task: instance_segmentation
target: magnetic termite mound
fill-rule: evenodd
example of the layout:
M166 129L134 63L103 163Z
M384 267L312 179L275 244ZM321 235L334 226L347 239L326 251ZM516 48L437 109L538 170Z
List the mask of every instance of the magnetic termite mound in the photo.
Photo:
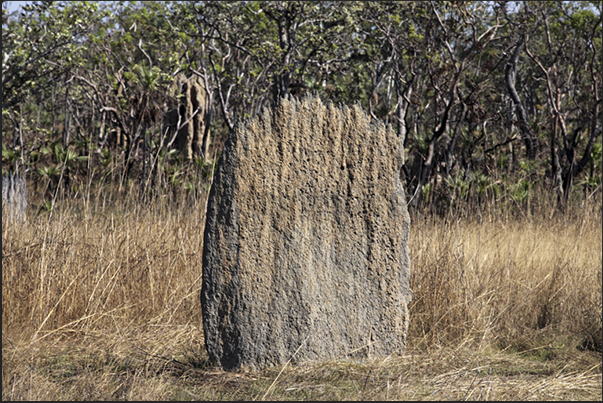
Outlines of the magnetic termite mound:
M204 237L203 262L203 280L201 298L206 347L211 361L225 369L245 367L258 369L292 360L297 361L386 357L404 351L409 320L407 306L411 298L409 283L410 267L408 241L410 221L400 174L402 145L391 127L373 122L359 106L343 107L322 103L320 99L308 97L302 100L282 100L277 107L267 108L255 118L238 124L225 143L209 196Z
M207 93L202 80L196 76L187 77L182 73L176 77L174 84L175 91L178 95L178 102L177 106L167 112L164 118L165 125L169 128L168 132L171 136L177 129L176 143L176 147L187 160L191 160L196 156L201 156L207 159L210 145L210 134L208 124L208 116Z

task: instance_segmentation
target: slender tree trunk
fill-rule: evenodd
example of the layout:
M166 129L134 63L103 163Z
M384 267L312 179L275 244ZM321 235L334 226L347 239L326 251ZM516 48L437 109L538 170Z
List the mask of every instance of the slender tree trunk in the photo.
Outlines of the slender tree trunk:
M287 28L282 21L276 19L278 28L279 44L284 53L282 60L283 70L276 78L276 81L274 85L274 103L278 104L282 98L289 98L290 74L288 70L290 62L289 38Z
M24 165L24 153L23 146L24 148L23 135L23 108L22 103L19 107L19 118L17 128L13 142L13 148L19 147L19 157L15 156L14 165L14 170L15 174L19 174L19 165Z
M552 174L554 186L557 192L558 197L558 201L561 202L563 198L564 192L562 173L557 148L558 119L555 119L554 127L551 133L551 143L550 147L551 155L551 160Z
M446 107L430 141L428 146L426 159L424 158L419 175L419 180L412 201L412 205L416 208L420 202L421 190L427 181L430 175L435 155L435 147L438 140L446 131L449 123L450 111L454 104L456 98L457 88L460 81L460 77L462 72L462 68L459 68L450 89L447 102Z
M52 124L52 135L54 136L56 129L56 125L55 106L55 91L56 86L54 80L52 86L51 104Z
M460 116L455 126L453 134L448 146L446 150L445 160L446 164L446 178L450 174L452 162L452 157L456 144L458 138L458 134L460 130L460 128L464 123L467 109L467 105L462 101Z
M398 99L398 135L400 139L400 142L403 164L405 160L404 149L408 131L406 119L410 104L410 98L413 91L414 75L412 75L410 80L407 81L405 87L403 87L401 78L397 78L395 81Z
M69 137L69 133L71 120L71 116L69 108L69 85L67 85L67 78L65 78L65 87L66 85L65 91L64 108L64 112L65 116L64 116L63 139L62 137L63 147L66 149L69 143L70 138Z
M147 184L149 176L149 149L148 151L149 145L149 141L148 134L147 125L148 124L144 123L142 128L143 134L143 176L142 180L143 198L144 198L146 194Z
M524 36L516 46L505 67L505 79L508 91L512 99L519 122L521 136L526 148L527 157L532 160L535 159L536 153L534 140L528 125L527 120L526 113L515 86L517 67L517 62L520 53L525 43L526 38Z

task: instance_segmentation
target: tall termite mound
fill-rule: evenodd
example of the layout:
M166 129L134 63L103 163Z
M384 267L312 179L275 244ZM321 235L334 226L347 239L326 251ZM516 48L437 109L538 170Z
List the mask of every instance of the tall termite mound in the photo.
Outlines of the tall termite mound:
M179 90L178 96L179 100L178 107L168 112L166 116L166 123L172 133L177 129L176 147L187 160L191 160L194 156L202 156L208 159L208 152L210 144L209 129L207 124L208 108L206 97L206 91L202 81L199 77L193 76L188 78L182 74L176 77L175 84Z
M203 280L201 298L206 347L211 360L226 369L242 367L260 368L293 360L298 361L371 357L384 357L404 350L408 325L407 306L410 300L408 239L410 221L400 174L402 161L399 140L391 128L380 123L371 124L368 115L358 106L340 108L331 104L325 105L317 97L300 100L283 100L278 107L264 110L261 115L236 127L225 144L210 193L206 219L203 256Z

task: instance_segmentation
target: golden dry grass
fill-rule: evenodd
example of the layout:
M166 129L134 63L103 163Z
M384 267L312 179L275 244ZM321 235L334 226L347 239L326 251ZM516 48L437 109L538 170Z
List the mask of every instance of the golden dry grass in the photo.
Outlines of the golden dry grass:
M413 265L412 286L416 296L411 307L413 318L411 325L412 338L431 345L452 343L479 348L493 344L507 346L527 337L564 334L581 338L584 344L594 343L601 350L602 227L600 215L587 211L580 216L571 218L567 217L502 220L493 217L480 221L416 222L410 239Z
M403 356L364 362L338 361L296 364L255 372L224 372L209 366L204 348L199 299L204 211L203 204L170 209L165 205L108 207L77 201L54 212L33 217L23 226L11 225L2 215L2 400L209 400L318 400L434 400L455 399L478 400L601 400L601 313L602 230L600 205L555 218L500 218L492 214L479 221L414 218L411 232L412 286L414 293L408 348Z

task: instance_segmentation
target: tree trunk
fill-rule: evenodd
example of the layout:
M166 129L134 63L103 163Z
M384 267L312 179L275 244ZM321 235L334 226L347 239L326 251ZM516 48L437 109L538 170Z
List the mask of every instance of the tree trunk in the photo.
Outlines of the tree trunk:
M429 178L435 155L435 146L439 138L446 132L449 122L450 112L456 98L457 89L460 79L462 68L459 68L456 74L454 81L451 86L448 97L449 98L445 109L439 122L429 143L427 151L427 156L423 161L419 175L419 180L413 196L412 203L413 207L417 207L420 200L421 190Z
M395 81L398 99L398 134L400 141L403 164L405 160L405 151L404 147L408 131L406 119L410 103L410 98L413 91L414 75L412 75L410 80L407 81L405 87L402 86L402 80L398 77Z
M67 86L65 92L65 98L64 107L65 115L64 119L63 136L62 140L63 142L63 146L66 150L70 140L70 135L69 130L70 132L71 114L69 108L69 104L70 102L68 97L69 95L69 86Z
M524 45L526 38L522 36L522 38L515 48L505 67L505 79L508 90L513 102L518 117L521 137L526 147L526 151L527 157L531 160L535 159L536 153L533 137L527 123L526 113L515 87L517 67L517 62L520 52Z
M557 143L558 119L555 119L555 124L553 129L551 133L551 157L552 177L555 189L556 189L558 197L558 201L562 201L564 193L564 189L562 176L562 172L557 149Z

